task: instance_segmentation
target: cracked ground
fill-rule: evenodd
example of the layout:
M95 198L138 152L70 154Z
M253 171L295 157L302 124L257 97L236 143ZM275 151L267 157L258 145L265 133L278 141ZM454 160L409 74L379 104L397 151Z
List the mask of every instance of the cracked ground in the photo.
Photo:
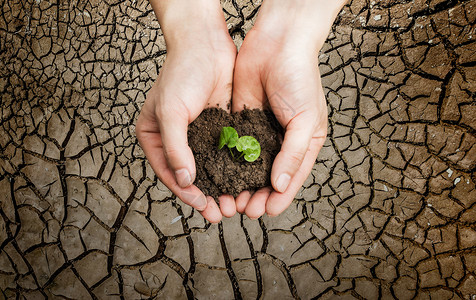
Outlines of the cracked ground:
M352 1L339 15L318 60L328 101L329 121L328 138L307 181L287 211L275 218L263 217L255 221L240 215L211 226L199 214L176 199L156 178L134 136L134 125L147 92L160 71L166 53L164 40L148 1L46 0L24 1L13 0L1 2L0 29L0 299L139 299L143 298L172 299L312 299L475 299L476 289L476 81L476 1L412 0ZM260 4L255 1L222 1L230 32L238 47L252 25Z

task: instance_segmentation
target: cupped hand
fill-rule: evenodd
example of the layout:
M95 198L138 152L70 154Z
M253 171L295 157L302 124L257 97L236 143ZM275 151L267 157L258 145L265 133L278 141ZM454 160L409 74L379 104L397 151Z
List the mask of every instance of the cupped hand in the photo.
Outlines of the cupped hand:
M207 107L214 107L219 106L227 110L227 104L231 98L233 69L236 57L236 47L228 34L224 20L222 25L212 25L208 28L199 28L195 27L198 32L189 32L177 36L179 30L176 28L173 36L168 37L164 28L167 45L167 56L155 83L148 93L137 122L136 129L137 138L152 168L162 182L185 203L195 208L209 221L213 223L219 222L223 215L230 216L234 214L236 210L234 202L225 197L219 208L213 199L204 195L193 183L196 173L194 157L187 141L187 126ZM224 14L219 10L222 20Z
M248 33L238 55L235 70L232 110L237 111L242 110L244 106L251 108L266 108L268 104L285 131L284 139L281 148L272 166L271 181L273 189L267 187L256 192L252 195L248 192L241 193L236 200L237 211L241 213L245 212L249 217L255 219L266 213L271 216L277 215L284 211L290 204L312 169L318 153L324 143L327 133L327 107L321 83L316 59L295 52L291 49L283 49L269 37L253 30Z
M272 187L263 188L252 194L247 191L241 193L236 199L237 212L244 213L254 219L266 213L271 216L276 216L288 207L311 171L318 154L324 143L327 135L327 107L318 67L318 52L325 40L336 14L344 2L340 1L339 7L335 6L330 13L322 12L313 16L308 12L327 4L317 1L310 4L316 7L307 9L285 1L268 1L263 4L255 26L247 35L239 51L235 67L232 111L241 111L245 105L248 108L270 108L285 131L282 147L273 164L271 174Z

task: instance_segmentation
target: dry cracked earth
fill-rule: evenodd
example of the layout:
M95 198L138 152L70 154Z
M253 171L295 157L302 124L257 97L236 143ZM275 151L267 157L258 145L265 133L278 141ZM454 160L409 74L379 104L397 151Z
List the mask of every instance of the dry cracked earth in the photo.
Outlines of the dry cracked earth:
M476 48L475 37L476 1L415 0L353 1L342 10L319 57L330 117L328 139L308 180L288 210L278 217L254 220L238 215L215 226L205 222L198 213L181 204L155 177L134 136L134 125L145 96L159 72L166 54L164 40L153 12L145 0L118 1L112 0L34 1L1 1L0 32L0 204L0 299L183 299L187 298L208 299L476 299L476 102ZM230 31L238 47L252 25L260 5L256 1L222 1Z

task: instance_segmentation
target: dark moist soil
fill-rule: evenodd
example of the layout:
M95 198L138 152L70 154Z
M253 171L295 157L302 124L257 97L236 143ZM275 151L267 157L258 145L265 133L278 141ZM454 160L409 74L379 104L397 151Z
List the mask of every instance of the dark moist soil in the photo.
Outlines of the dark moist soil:
M210 108L204 110L196 120L189 125L188 134L188 141L195 158L197 174L194 184L206 195L212 196L216 201L219 195L229 194L235 197L243 190L255 191L259 188L271 185L270 178L272 164L281 146L280 139L282 135L282 128L271 112L256 109L252 110L245 109L239 113L230 114L223 109L215 108ZM230 126L236 129L240 137L246 135L255 137L261 145L261 153L258 159L250 163L241 158L234 162L227 145L219 150L218 145L221 129L226 126ZM235 157L240 156L234 147Z

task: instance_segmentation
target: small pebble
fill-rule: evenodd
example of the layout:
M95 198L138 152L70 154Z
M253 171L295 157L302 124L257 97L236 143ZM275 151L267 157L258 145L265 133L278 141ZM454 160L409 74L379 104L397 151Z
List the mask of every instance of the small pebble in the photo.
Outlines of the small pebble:
M453 169L452 171L449 167L446 171L448 173L448 177L451 177L453 173Z
M173 224L180 220L182 217L183 216L178 216L174 218L171 222L171 224Z

